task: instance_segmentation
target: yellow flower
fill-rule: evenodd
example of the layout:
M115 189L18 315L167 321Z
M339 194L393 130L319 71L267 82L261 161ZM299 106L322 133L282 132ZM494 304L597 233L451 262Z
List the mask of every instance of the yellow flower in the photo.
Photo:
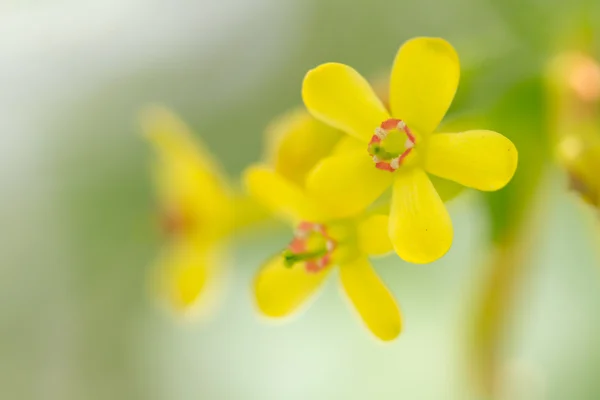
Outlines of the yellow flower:
M340 277L343 288L361 317L372 332L382 340L392 340L400 333L402 324L399 310L391 294L378 277L368 259L368 255L383 255L393 250L387 234L388 215L374 213L333 220L327 217L327 212L307 196L303 188L267 167L253 166L246 171L244 179L249 192L265 206L285 219L295 228L294 235L287 249L267 262L258 274L254 283L254 293L257 305L262 313L270 317L285 317L297 310L314 294L336 264L340 267Z
M155 182L161 217L162 227L167 237L166 248L158 261L157 272L158 289L172 307L179 311L192 311L206 290L208 282L216 282L223 268L223 253L219 250L223 240L234 228L234 217L233 212L236 202L231 190L216 163L198 140L193 140L193 136L186 125L166 109L156 107L146 110L143 115L142 122L145 135L157 152L157 161L154 170Z
M459 80L459 60L454 48L441 38L416 38L406 42L399 50L392 69L390 83L390 114L364 78L351 67L336 63L323 64L308 72L303 83L302 94L305 105L313 116L353 137L356 143L344 153L326 158L315 167L307 179L308 191L338 216L350 215L365 208L392 185L392 193L389 232L395 251L404 260L415 263L431 262L443 256L450 248L453 236L452 222L442 201L427 174L433 175L459 183L467 187L488 191L498 190L507 184L514 174L517 164L517 151L510 140L498 133L486 130L475 130L458 133L433 133L443 118L453 99Z
M548 76L548 84L550 91L551 117L552 134L555 145L557 159L566 170L569 176L571 187L588 203L600 209L600 148L600 63L596 60L583 52L569 52L558 55L550 65Z

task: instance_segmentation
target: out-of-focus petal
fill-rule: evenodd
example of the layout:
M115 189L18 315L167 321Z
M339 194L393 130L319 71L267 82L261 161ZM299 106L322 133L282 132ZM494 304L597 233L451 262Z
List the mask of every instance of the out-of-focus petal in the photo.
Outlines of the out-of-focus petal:
M165 212L173 211L200 226L205 236L214 237L224 234L230 228L233 217L231 191L226 180L219 170L218 164L204 147L198 138L194 138L188 127L176 116L164 108L154 107L147 109L142 115L142 125L145 135L153 145L159 157L155 167L155 174L158 197Z
M199 137L195 137L188 126L176 115L166 108L158 106L151 106L143 110L141 114L141 123L144 134L153 145L159 155L167 162L184 159L188 162L194 164L196 168L203 170L206 174L218 175L221 173L219 164L215 160L202 142Z
M512 178L516 170L518 161L518 153L513 143L506 137L496 132L484 130L473 130L467 132L452 134L436 134L431 136L429 142L425 160L425 169L431 174L457 182L468 187L486 191L493 191L504 187Z
M163 297L167 300L171 307L177 311L186 311L197 305L205 288L209 274L209 270L218 267L207 264L213 261L208 247L198 245L192 241L186 239L173 241L166 249L158 262L157 271L158 287Z
M322 283L328 274L330 268L328 268L316 273L312 272L308 273L302 264L298 264L292 267L286 267L282 256L278 255L269 260L262 268L259 272L254 282L254 294L256 303L261 312L270 317L283 317L289 315L295 311L301 306L312 296Z
M389 233L396 252L404 260L414 263L427 263L435 261L444 255L451 247L453 236L452 224L448 213L443 203L425 172L419 168L415 168L398 174L394 183L390 219Z
M356 71L350 67L343 64L333 63L328 63L321 65L307 73L304 79L302 90L302 96L305 104L310 113L320 120L365 142L369 141L375 130L381 123L389 118L389 114L367 81Z
M377 275L367 259L361 257L349 263L340 266L340 278L344 289L352 303L367 326L375 336L382 340L387 341L392 340L398 336L402 329L402 321L400 311L392 295Z
M307 178L307 186L309 193L322 203L329 213L337 217L344 217L356 214L364 210L372 203L392 184L393 174L389 172L377 169L365 150L364 152L355 152L332 156L321 160Z
M392 71L390 85L390 104L393 117L403 119L408 126L423 135L431 134L441 121L451 104L458 86L460 72L460 68L458 56L452 45L443 39L422 37L409 40L402 45L396 56Z
M340 139L347 136L341 132L317 120L303 109L291 112L276 120L267 130L268 151L267 160L274 165L275 171L299 185L303 185L307 173L321 159L330 154L333 148Z
M300 187L284 178L269 168L264 166L251 166L245 171L243 179L249 193L260 203L272 212L277 214L294 224L302 220L317 221L321 221L323 217L316 205L305 193Z
M240 193L233 198L233 212L234 218L233 225L236 230L251 227L271 217L271 212L268 210L251 195L244 193Z

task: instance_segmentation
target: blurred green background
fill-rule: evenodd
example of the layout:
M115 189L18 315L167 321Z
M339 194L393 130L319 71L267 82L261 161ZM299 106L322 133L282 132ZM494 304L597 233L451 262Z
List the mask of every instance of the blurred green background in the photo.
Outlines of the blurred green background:
M0 277L0 398L5 399L472 399L600 399L600 382L596 376L600 363L600 285L596 215L567 190L566 175L552 161L548 142L551 126L542 74L550 58L559 52L581 46L600 57L600 3L595 1L391 0L243 0L201 1L115 0L93 1L57 0L24 1L10 0L0 3L0 219L2 226ZM462 83L448 118L485 115L486 128L497 129L515 141L520 153L519 173L505 191L490 195L468 192L449 204L455 228L454 246L446 257L430 265L411 265L391 256L374 264L398 300L406 320L404 333L391 344L378 343L358 322L332 278L309 310L283 325L266 322L254 312L249 285L260 264L287 242L290 234L281 228L262 233L242 232L230 248L233 260L219 309L207 320L182 323L157 306L147 290L149 268L162 244L149 166L153 153L139 135L138 111L148 103L161 103L173 109L201 136L234 180L245 166L262 158L264 128L279 114L301 104L300 87L304 72L322 62L335 61L350 64L367 77L387 72L399 45L408 38L421 35L446 37L457 49L462 63ZM494 355L493 394L485 390L477 353L485 348L473 337L487 287L494 287L493 258L498 247L524 244L525 252L505 270L512 271L507 313L494 333L499 356Z

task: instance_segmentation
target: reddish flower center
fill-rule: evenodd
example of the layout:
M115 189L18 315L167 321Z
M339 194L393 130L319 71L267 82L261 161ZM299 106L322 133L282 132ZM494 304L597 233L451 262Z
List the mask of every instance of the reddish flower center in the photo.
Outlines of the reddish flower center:
M193 224L192 218L181 211L175 208L171 208L163 211L160 217L160 221L163 232L168 236L177 236L182 234L189 230Z
M380 126L375 129L375 133L372 137L368 147L368 152L371 156L375 164L376 168L392 172L398 169L402 164L404 160L411 152L416 144L416 140L414 135L406 124L401 119L389 119L382 122Z
M303 221L298 226L295 232L293 239L283 254L286 265L290 267L299 262L304 262L305 268L307 272L315 273L320 271L330 264L332 259L332 254L336 247L336 243L328 233L326 227L321 224Z

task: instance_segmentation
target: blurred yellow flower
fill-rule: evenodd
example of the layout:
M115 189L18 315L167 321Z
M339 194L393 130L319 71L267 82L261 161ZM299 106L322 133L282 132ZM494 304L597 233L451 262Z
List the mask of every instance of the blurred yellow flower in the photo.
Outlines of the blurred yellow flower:
M232 232L235 226L234 210L237 203L232 191L217 164L199 141L194 139L192 134L186 125L172 113L163 108L155 107L146 110L142 116L142 123L145 136L154 147L158 155L154 170L155 182L160 210L162 226L167 238L166 248L158 261L157 272L157 283L159 292L175 310L188 312L194 309L206 288L208 282L214 281L223 269L223 253L219 250L224 238Z
M306 176L316 163L329 154L338 143L345 135L340 131L333 128L314 118L303 109L295 109L277 118L267 129L266 134L267 152L265 156L266 162L274 167L275 171L290 180L300 185L304 185Z
M387 232L388 215L373 213L365 213L343 219L331 219L325 211L307 195L301 186L289 180L268 167L254 166L247 169L244 178L248 191L260 202L290 223L295 229L294 235L287 249L267 262L258 273L254 283L254 293L257 305L262 313L270 317L284 317L290 315L306 302L320 286L335 264L340 267L340 277L343 288L361 317L371 331L382 340L391 340L398 336L402 327L400 312L393 297L378 277L369 261L368 256L381 255L391 252L392 248Z
M582 52L569 52L558 55L550 65L548 76L548 84L550 92L551 111L554 143L557 159L566 170L569 176L571 187L588 203L600 209L600 63L588 55Z
M451 246L453 235L452 223L443 202L432 183L427 173L484 191L498 190L508 183L516 170L518 157L516 149L510 140L495 131L475 130L458 133L432 133L440 123L452 101L459 82L459 60L454 48L442 38L416 38L406 42L399 50L393 66L390 82L390 106L392 117L365 79L351 67L335 63L323 64L308 72L304 80L302 94L305 105L313 116L354 138L354 142L341 154L333 155L321 161L307 177L307 187L310 193L327 207L329 212L341 217L363 210L392 185L393 191L389 224L389 233L395 250L399 256L409 262L420 263L432 262L445 254Z

